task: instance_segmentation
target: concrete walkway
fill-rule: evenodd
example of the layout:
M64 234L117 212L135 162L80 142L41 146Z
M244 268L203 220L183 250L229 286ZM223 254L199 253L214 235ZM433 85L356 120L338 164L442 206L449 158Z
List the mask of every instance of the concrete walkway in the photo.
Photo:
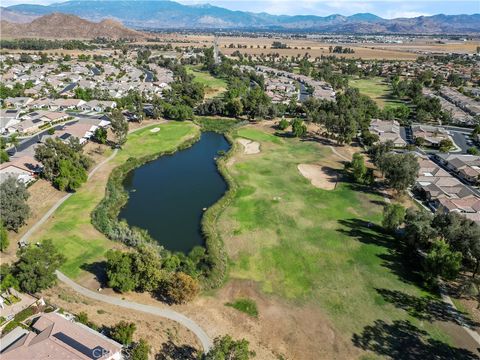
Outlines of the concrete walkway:
M66 284L80 294L89 298L117 306L143 312L162 317L172 320L186 327L196 335L202 346L204 352L208 352L212 345L212 341L210 338L200 326L192 320L182 314L167 308L162 308L124 300L112 296L104 295L94 291L85 288L79 285L59 271L57 269L56 274L60 281Z

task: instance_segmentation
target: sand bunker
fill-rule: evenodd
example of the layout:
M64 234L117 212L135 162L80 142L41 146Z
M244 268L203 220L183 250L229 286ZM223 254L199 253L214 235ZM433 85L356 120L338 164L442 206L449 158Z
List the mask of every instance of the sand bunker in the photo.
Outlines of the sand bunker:
M161 130L159 129L161 128L156 127L152 129L151 128L150 132L155 133Z
M240 142L244 147L244 153L247 154L255 154L260 153L260 145L258 142L242 138L238 139L239 144Z
M326 190L332 190L335 188L337 180L337 175L332 169L323 167L318 165L308 164L299 164L297 167L301 174L310 181L313 186Z

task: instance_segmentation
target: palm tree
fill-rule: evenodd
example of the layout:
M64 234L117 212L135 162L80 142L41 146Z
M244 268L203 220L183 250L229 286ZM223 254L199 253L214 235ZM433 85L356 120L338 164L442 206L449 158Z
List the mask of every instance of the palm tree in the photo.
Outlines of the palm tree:
M14 148L16 154L17 150L17 146L19 145L18 134L19 133L15 133L10 136L9 141Z

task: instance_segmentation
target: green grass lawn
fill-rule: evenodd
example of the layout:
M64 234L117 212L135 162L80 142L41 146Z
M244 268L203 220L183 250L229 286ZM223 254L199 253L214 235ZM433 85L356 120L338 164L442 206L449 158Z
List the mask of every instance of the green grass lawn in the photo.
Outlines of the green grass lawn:
M349 183L340 183L335 190L324 190L313 187L308 180L302 177L296 166L301 163L313 163L325 160L326 165L332 150L316 143L289 138L282 138L251 128L238 129L237 135L261 142L262 153L234 163L230 171L238 183L239 189L233 202L220 217L218 225L231 256L230 277L258 281L263 291L299 304L314 303L332 319L334 324L345 334L354 334L379 319L386 321L409 319L417 326L428 331L434 338L448 341L448 337L428 322L420 322L384 299L378 289L386 289L419 298L428 295L402 276L403 269L394 252L392 245L395 239L378 231L383 207L383 198L365 188L359 188Z
M205 97L210 98L215 97L226 91L227 85L226 81L220 78L216 78L209 73L205 71L200 70L199 66L186 66L187 73L194 75L194 81L203 84L205 87Z
M389 84L385 82L385 79L380 77L376 77L372 78L364 78L360 79L356 78L349 78L349 86L359 89L360 93L368 96L374 100L380 107L393 107L397 106L402 103L402 101L394 98L391 92Z
M109 173L105 172L101 174L97 174L85 184L58 209L36 237L36 239L51 239L54 243L68 259L61 270L71 277L77 277L83 272L82 267L95 262L101 260L108 249L120 245L109 240L102 234L97 231L90 222L90 214L104 196L106 182ZM154 125L130 134L127 142L110 164L103 165L111 167L119 165L131 157L139 157L174 148L186 139L199 131L197 127L191 123L179 123L171 122L167 124ZM153 133L149 130L155 127L159 127L160 131Z

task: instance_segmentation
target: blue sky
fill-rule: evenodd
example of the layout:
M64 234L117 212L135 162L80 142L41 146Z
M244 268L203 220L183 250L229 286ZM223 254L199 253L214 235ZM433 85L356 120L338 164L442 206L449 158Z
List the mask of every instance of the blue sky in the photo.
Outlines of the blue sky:
M452 0L448 1L424 0L417 1L409 0L358 0L259 0L255 1L251 0L176 0L184 4L197 4L206 3L234 10L238 10L256 12L266 12L271 14L300 15L316 15L323 16L336 13L344 15L349 15L361 12L370 12L385 18L408 17L413 17L423 15L430 15L442 13L447 14L465 14L480 13L480 0L462 1ZM1 0L2 6L7 6L21 3L42 4L46 4L62 1L54 0Z

